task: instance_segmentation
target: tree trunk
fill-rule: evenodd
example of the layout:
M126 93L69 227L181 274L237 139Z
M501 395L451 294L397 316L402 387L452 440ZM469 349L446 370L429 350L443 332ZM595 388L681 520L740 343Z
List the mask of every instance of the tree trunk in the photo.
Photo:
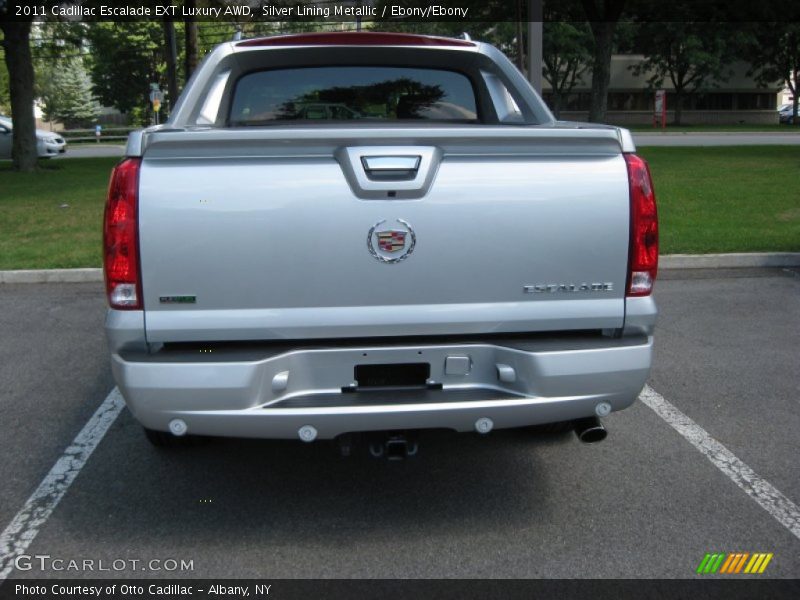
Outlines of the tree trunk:
M198 64L198 30L197 23L193 20L187 20L185 24L185 63L184 67L185 73L185 80L187 84L196 69Z
M605 122L607 109L608 91L610 80L610 67L614 34L617 25L615 21L590 22L595 43L594 49L590 112L588 121L601 123Z
M800 115L798 111L798 103L800 102L800 98L798 93L800 90L800 79L797 79L800 73L797 68L794 71L793 85L790 83L790 89L793 95L793 102L792 100L793 108L792 125L800 128Z
M197 23L193 17L185 19L185 79L187 83L196 68L198 63L198 30ZM187 9L192 10L195 8L196 0L186 0L185 4Z
M552 89L552 94L553 102L552 111L556 119L560 119L560 112L562 104L562 95L561 90L554 85Z
M5 60L9 76L11 115L13 121L12 166L14 170L27 172L35 170L37 166L37 157L34 108L34 73L30 48L30 39L31 22L8 21L0 23L4 34Z
M682 113L684 101L684 95L682 90L675 89L675 98L674 121L674 125L680 126L682 123Z
M177 101L179 93L178 91L177 70L177 54L174 21L165 19L163 23L165 46L165 54L167 70L167 80L170 110Z

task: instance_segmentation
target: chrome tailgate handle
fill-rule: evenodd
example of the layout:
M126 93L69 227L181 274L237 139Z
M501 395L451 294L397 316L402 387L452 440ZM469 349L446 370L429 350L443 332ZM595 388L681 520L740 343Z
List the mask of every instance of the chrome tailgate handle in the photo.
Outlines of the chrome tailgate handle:
M442 155L442 150L434 146L423 146L397 145L395 146L343 146L336 149L335 156L354 194L361 199L385 199L401 200L422 198L427 194L438 170Z
M402 180L413 179L416 175L420 165L421 159L421 155L401 155L397 156L362 156L361 159L362 166L368 178L374 180Z

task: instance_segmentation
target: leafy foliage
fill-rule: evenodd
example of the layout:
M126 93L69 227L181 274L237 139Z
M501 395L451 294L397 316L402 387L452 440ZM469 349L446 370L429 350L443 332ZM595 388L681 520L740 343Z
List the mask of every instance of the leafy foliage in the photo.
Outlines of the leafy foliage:
M95 92L104 105L112 106L125 113L130 113L136 108L147 106L149 99L150 83L158 83L164 86L164 67L161 53L163 48L161 23L149 21L147 22L104 22L92 23L85 33L92 49L90 70Z
M798 106L800 91L800 23L794 22L782 22L778 23L759 23L753 27L745 44L753 65L748 75L754 76L760 85L772 87L785 81L793 95L793 121L794 125L800 125Z
M72 57L67 59L49 62L44 65L38 73L37 80L38 96L42 100L45 117L49 120L57 120L63 122L67 128L79 127L88 125L98 116L100 106L93 94L91 81L83 65L83 60L79 57Z
M640 47L645 55L645 60L631 69L635 75L650 74L646 81L651 88L661 87L667 78L675 90L676 101L675 112L675 124L680 124L685 93L699 90L709 84L726 80L730 74L727 66L730 62L735 44L735 32L726 24L714 24L683 21L679 22L649 22L641 24L639 31Z
M585 23L551 21L544 24L543 39L543 76L551 86L553 94L553 111L558 118L565 97L575 86L581 75L587 71L590 64L592 39L590 30Z

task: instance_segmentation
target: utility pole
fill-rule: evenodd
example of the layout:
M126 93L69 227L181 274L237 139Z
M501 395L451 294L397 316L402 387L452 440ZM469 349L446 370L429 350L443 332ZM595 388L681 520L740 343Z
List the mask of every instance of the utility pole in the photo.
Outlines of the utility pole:
M543 0L527 0L528 28L527 26L528 48L528 79L534 89L541 94L542 88L542 72L543 52L542 48L543 26Z

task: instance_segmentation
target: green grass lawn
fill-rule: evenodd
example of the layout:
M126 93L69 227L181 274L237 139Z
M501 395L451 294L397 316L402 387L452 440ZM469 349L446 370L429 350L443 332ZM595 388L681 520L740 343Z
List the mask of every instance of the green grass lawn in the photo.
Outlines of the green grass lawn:
M102 221L105 197L111 168L120 159L113 158L60 159L41 161L40 171L33 173L15 173L10 170L10 161L0 162L0 269L99 267L102 261ZM59 208L66 203L69 208Z
M659 203L662 254L767 251L800 251L800 146L750 146L746 147L644 147L639 152L650 162ZM101 233L103 208L109 174L117 158L87 158L45 161L37 174L20 174L10 171L10 162L0 163L0 269L96 267L101 265Z
M659 206L661 254L770 251L800 251L800 146L741 146L732 147L643 147L638 152L650 162Z

